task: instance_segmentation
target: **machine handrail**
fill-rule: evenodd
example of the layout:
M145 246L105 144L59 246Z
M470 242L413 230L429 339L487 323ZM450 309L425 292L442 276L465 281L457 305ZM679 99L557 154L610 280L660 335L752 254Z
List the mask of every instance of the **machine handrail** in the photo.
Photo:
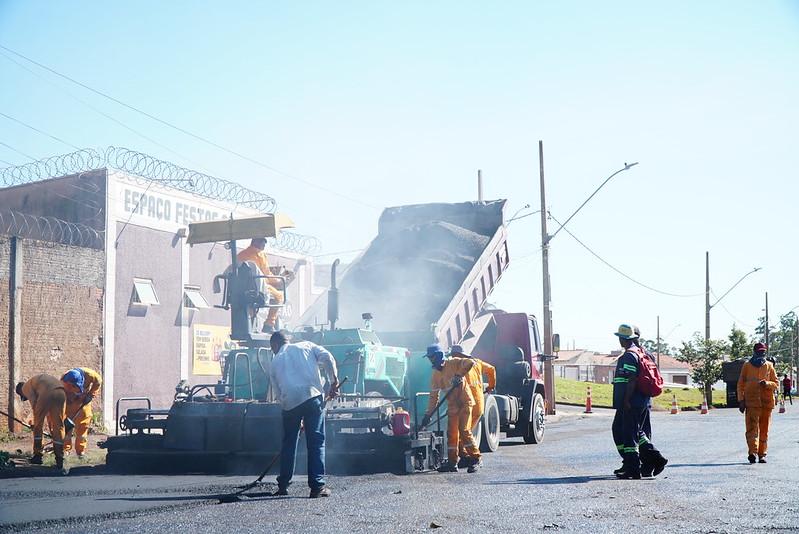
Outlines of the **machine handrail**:
M147 397L121 397L116 401L115 406L115 435L118 436L119 426L119 406L122 401L147 401L147 408L149 411L152 407L151 400Z
M249 399L252 400L254 396L252 381L251 364L248 352L239 351L234 354L233 367L234 365L232 381L232 400L236 402L236 394L237 382L236 378L238 370L238 357L244 357L247 363L247 367L248 383L250 391L250 395Z

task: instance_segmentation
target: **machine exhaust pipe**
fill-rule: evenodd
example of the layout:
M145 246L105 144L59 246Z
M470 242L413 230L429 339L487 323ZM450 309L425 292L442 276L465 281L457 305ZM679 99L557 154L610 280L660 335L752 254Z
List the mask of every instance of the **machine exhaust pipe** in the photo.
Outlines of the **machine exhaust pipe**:
M331 285L328 291L328 305L327 312L329 325L331 330L335 330L335 325L339 318L339 296L336 278L336 272L337 268L340 263L340 259L336 259L332 264L331 269Z

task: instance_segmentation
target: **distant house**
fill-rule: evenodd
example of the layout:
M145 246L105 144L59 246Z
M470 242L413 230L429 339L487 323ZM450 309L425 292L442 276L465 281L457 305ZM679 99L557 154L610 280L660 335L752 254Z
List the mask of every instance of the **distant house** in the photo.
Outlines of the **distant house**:
M559 351L557 360L553 362L554 372L556 376L567 379L600 383L612 383L616 362L622 351L613 351L609 354L581 349ZM661 354L660 359L660 370L666 384L679 385L690 387L694 385L690 378L691 370L689 364L681 362L670 356Z

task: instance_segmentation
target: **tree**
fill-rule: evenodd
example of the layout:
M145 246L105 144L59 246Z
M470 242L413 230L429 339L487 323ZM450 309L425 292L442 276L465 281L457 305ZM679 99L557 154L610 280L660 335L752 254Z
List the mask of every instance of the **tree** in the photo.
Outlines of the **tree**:
M734 324L728 337L729 345L729 351L730 359L733 360L748 358L751 353L751 345L744 331L740 329Z
M797 335L797 325L799 321L795 313L792 311L781 316L778 325L773 325L770 327L768 344L768 356L774 358L776 362L775 367L778 373L785 373L791 367L796 354L799 354L799 338ZM759 339L764 339L765 335L765 317L760 317L755 332Z
M658 346L656 340L642 339L642 344L643 348L655 356L657 354ZM675 350L661 339L660 348L660 354L672 355Z
M704 391L708 406L712 406L712 385L720 379L722 375L721 365L724 355L728 352L729 348L726 342L721 340L706 340L697 332L690 341L683 341L676 359L690 365L692 380L701 386Z

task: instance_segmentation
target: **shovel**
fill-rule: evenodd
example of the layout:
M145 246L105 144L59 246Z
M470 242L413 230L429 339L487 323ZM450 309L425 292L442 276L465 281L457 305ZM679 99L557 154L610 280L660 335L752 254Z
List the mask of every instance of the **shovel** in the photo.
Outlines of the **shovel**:
M72 417L69 417L64 420L64 428L67 433L71 432L75 427L74 419L78 414L86 405L91 403L93 397L89 397L88 399L84 401L78 409L73 413Z

